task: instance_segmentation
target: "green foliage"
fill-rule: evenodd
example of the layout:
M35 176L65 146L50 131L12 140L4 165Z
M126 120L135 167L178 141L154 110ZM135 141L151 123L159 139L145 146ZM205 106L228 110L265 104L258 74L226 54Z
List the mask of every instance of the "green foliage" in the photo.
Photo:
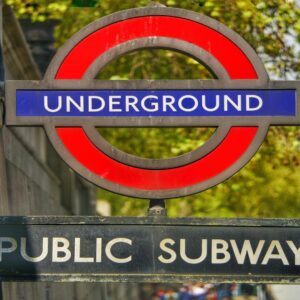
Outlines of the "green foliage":
M17 16L21 18L30 18L34 21L42 22L47 20L48 18L55 19L61 19L63 15L67 10L70 4L70 1L60 1L36 0L5 0L4 2L8 5L12 6Z
M209 129L199 128L124 128L102 128L98 130L112 145L126 152L139 156L149 158L166 158L181 155L197 148L205 143L205 142L211 135L214 130L210 128Z
M246 167L226 182L204 192L188 197L167 201L169 216L228 217L300 217L300 133L297 127L274 127L269 131L267 139L259 151ZM166 0L159 3L169 6L189 9L212 17L232 28L246 39L260 55L272 78L299 78L300 64L299 46L300 38L300 10L295 1L287 0ZM192 128L162 129L116 129L106 128L99 131L111 143L122 150L142 157L161 158L179 155L199 147L212 134L212 130ZM59 47L74 33L93 20L120 10L148 5L150 0L98 0L96 8L73 8L70 1L22 0L6 0L8 4L13 6L18 17L29 17L36 21L43 21L49 18L61 19L61 23L56 27L56 43ZM201 65L190 58L171 51L161 50L145 50L126 55L111 63L100 72L98 79L137 79L148 78L152 79L171 78L211 78L211 74ZM147 201L120 196L99 189L99 198L111 201L114 215L144 215L147 209Z
M72 6L77 7L92 7L96 6L97 2L97 0L72 0Z
M186 56L186 55L173 51L161 49L150 49L146 50L136 51L123 56L122 56L109 64L99 72L98 77L100 79L110 79L114 80L119 79L169 79L212 79L213 75L201 64L192 58Z

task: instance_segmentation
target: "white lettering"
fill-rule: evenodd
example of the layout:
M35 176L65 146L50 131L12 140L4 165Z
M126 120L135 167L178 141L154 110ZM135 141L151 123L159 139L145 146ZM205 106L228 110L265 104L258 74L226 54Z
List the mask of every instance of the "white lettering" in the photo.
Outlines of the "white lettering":
M175 98L173 96L169 95L164 95L162 99L163 107L163 111L165 112L167 111L167 107L168 107L174 112L176 112L177 111L175 107L173 105L175 102Z
M201 248L202 251L200 256L197 258L191 258L187 257L186 252L186 240L184 239L180 239L180 254L182 259L186 262L190 264L197 264L203 262L207 255L207 241L206 239L202 239L202 243Z
M230 240L231 245L233 249L234 254L239 265L240 264L244 264L246 256L248 255L250 262L253 266L253 264L257 264L258 259L260 255L265 242L264 240L260 240L256 249L255 252L253 250L251 244L249 240L245 240L242 247L241 251L238 250L237 244L235 240Z
M160 249L165 252L169 254L171 256L168 258L166 258L162 255L159 256L158 259L161 262L167 264L172 263L176 260L177 256L175 251L172 249L167 247L166 245L174 245L175 243L176 242L172 239L168 238L167 239L163 239L160 243Z
M246 95L246 111L255 111L259 110L262 107L263 103L263 102L262 98L256 95ZM253 102L251 107L251 99L253 99L254 101L254 98L258 102L256 106L253 105Z
M1 237L0 240L0 262L2 262L2 254L5 253L10 253L16 250L17 248L17 243L15 239L8 237ZM5 247L4 246L5 243L11 244Z
M295 257L295 265L300 265L300 246L298 249L293 242L294 241L286 241L288 245L292 251Z
M109 111L112 112L122 112L122 109L120 108L115 108L114 106L122 104L119 102L121 101L117 101L117 99L121 99L121 96L117 96L113 95L114 96L109 96Z
M96 238L96 262L102 262L102 238Z
M81 112L84 112L84 96L80 96L79 103L79 104L71 97L70 96L66 96L66 111L69 112L71 111L71 104L75 107L76 107L77 110Z
M47 257L48 253L48 245L49 243L48 238L44 237L43 236L42 243L42 252L39 256L35 257L30 256L26 253L27 251L26 252L27 245L26 247L27 242L27 238L23 237L22 236L21 241L20 252L22 257L27 261L32 262L39 262L43 260Z
M202 106L205 111L212 112L218 110L220 106L220 97L221 96L217 95L216 96L215 106L211 108L207 107L206 101L206 97L207 96L203 95L201 97L202 102Z
M68 239L61 237L54 237L52 241L52 261L55 262L64 262L68 261L71 257L71 252L69 249L70 244ZM60 256L57 254L62 253L64 254L64 256Z
M195 110L196 109L197 109L199 103L198 102L197 98L193 97L195 96L189 95L185 95L187 96L182 96L178 101L178 105L181 110L186 112L190 112ZM183 105L183 101L186 99L192 99L194 103L194 105L190 108L184 107Z
M230 259L230 253L226 250L228 250L228 244L225 240L217 239L212 239L212 264L220 264L227 263ZM219 254L223 257L222 258L218 258Z
M105 102L103 98L102 97L94 96L88 96L88 111L91 112L98 112L102 110L105 106ZM93 103L95 103L95 101L99 103L101 105L97 107L93 106Z
M144 97L141 101L141 105L142 109L148 112L155 112L159 110L159 107L157 102L151 102L150 100L150 107L147 107L146 105L146 101L153 99L158 100L158 97L153 95L151 95Z
M131 261L132 260L132 256L131 255L126 258L118 258L112 254L111 250L114 245L118 243L125 243L131 245L132 245L132 241L130 239L124 238L115 238L107 243L105 250L106 256L112 261L118 263L127 263Z
M48 100L48 96L44 96L44 107L46 111L51 112L59 112L57 111L61 110L62 106L62 96L58 96L57 107L55 108L50 108L49 105Z
M233 108L234 107L237 111L241 111L242 109L242 102L241 95L238 95L237 98L237 103L227 95L224 95L224 111L228 111L229 108L228 107L229 102Z
M130 107L133 108L134 111L139 112L139 110L136 105L138 102L138 98L135 96L131 95L127 95L125 99L125 104L126 104L125 108L126 112L129 112L130 111Z
M94 262L94 258L92 257L82 257L81 254L81 238L76 237L75 239L74 246L74 262L86 263L93 262Z
M280 259L284 265L289 265L289 263L284 253L281 245L279 241L272 241L262 262L263 266L264 265L268 264L269 260L272 259ZM274 253L272 252L276 249L278 253Z

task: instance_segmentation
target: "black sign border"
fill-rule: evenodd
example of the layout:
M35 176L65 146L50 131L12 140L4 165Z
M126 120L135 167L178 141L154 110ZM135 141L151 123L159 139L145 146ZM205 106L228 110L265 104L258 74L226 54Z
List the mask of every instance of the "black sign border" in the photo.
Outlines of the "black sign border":
M131 225L140 226L144 225L159 226L188 226L233 227L270 227L275 229L276 227L295 228L300 228L300 219L274 219L228 218L224 219L220 218L179 218L157 217L91 217L77 216L73 217L55 216L36 216L32 217L24 216L9 217L0 217L0 225L24 225L26 230L26 225L67 225L76 225L80 226L85 225L100 225L109 226L120 225L124 226ZM115 274L117 275L108 274L34 274L6 276L0 276L0 281L22 281L67 282L150 282L170 282L174 283L191 282L210 282L214 283L218 282L265 283L295 284L299 283L299 276L283 276L255 275L251 274L247 275L238 275L230 274L229 270L227 275L217 275L173 274Z

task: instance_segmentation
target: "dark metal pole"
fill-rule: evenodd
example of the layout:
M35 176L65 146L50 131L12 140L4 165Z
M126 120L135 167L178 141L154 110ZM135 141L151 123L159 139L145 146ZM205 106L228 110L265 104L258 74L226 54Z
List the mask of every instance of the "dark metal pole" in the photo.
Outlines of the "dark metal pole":
M165 200L161 199L150 199L149 207L147 216L167 216L167 210L165 206Z

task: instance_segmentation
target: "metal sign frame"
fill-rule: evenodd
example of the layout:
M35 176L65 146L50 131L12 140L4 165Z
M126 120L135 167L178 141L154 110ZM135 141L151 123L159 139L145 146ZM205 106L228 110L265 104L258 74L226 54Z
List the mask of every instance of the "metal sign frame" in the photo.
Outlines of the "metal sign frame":
M300 105L297 105L297 115L293 117L209 117L193 118L183 117L167 118L112 117L108 118L86 117L67 118L59 117L16 117L16 90L61 89L125 89L147 90L176 89L245 89L293 89L299 94L300 84L296 81L270 81L266 71L259 57L243 38L222 24L206 16L186 10L162 7L147 7L118 12L91 23L76 34L59 50L50 65L42 81L6 81L6 125L11 126L43 126L53 146L64 160L77 172L90 181L101 187L123 195L142 198L161 199L180 197L196 193L209 188L229 178L248 162L262 143L270 125L298 125L300 121ZM128 154L115 148L96 132L95 126L122 127L149 127L208 126L217 127L216 131L206 144L198 149L178 157L166 159L147 159ZM190 56L205 64L218 79L212 80L157 80L105 81L93 80L99 70L118 57L127 53L143 48L162 48L175 50ZM189 41L177 36L176 26L172 33L169 26L183 24L192 30L199 27L215 36L209 42L219 46L229 47L234 53L223 54L213 45L197 45L198 37L192 37ZM230 144L233 149L240 147L239 151L224 168L220 169L217 162L222 160L230 150L223 150L225 143ZM92 42L100 38L103 30L107 36L105 49L99 53L91 51ZM93 162L85 162L84 154L76 153L77 144L70 142L73 138L86 145L86 155L92 157ZM74 67L78 64L77 59L86 55L94 58L89 61L85 58L80 62L82 70L77 72ZM151 24L144 26L148 22L158 22L157 28L162 28L151 35ZM248 69L248 75L239 75L235 72L240 68ZM125 33L123 39L115 36L121 28ZM183 179L192 173L196 176L183 183ZM198 174L207 173L210 168L214 172L203 177ZM247 140L243 146L239 145L242 138ZM239 55L241 60L241 66L235 61ZM133 27L130 22L137 22L140 26ZM236 133L234 138L230 138L234 130ZM168 25L166 18L173 24ZM127 32L127 25L132 31ZM140 184L135 183L139 177ZM230 57L236 54L235 60ZM215 166L211 165L214 160Z

